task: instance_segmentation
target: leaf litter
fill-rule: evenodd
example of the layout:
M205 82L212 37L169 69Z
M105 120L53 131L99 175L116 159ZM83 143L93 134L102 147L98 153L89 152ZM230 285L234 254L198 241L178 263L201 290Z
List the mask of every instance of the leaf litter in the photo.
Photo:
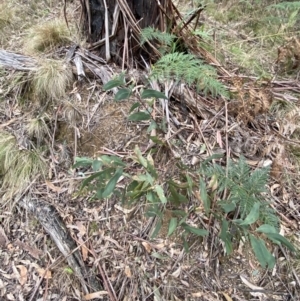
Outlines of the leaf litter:
M74 172L69 169L75 153L79 156L96 157L101 154L113 154L125 158L132 155L137 144L142 151L147 150L148 142L145 122L129 123L126 117L134 101L114 103L111 95L104 94L94 81L85 87L76 87L76 91L70 91L71 107L61 102L58 107L56 141L58 147L53 149L49 162L51 166L51 180L33 184L26 193L32 198L49 202L55 206L76 242L85 262L94 268L94 272L106 290L84 295L85 301L108 296L112 300L223 300L249 300L251 295L263 300L286 300L290 292L296 293L295 287L299 286L299 280L289 274L288 264L293 260L277 246L273 250L279 260L272 272L263 270L252 255L245 252L249 246L245 245L229 257L224 257L222 246L217 241L217 226L210 230L210 238L201 240L190 237L190 252L183 252L181 243L172 237L167 237L171 216L167 217L157 238L148 238L156 221L145 218L145 208L141 205L126 208L114 197L104 202L90 200L90 195L78 192L79 184L89 171ZM230 89L236 96L235 101L224 107L220 99L187 94L185 105L175 97L169 107L180 123L180 131L175 138L184 145L174 143L169 153L162 152L154 158L162 170L161 174L177 174L172 155L176 152L186 164L192 165L194 158L203 159L209 150L214 153L223 150L226 144L224 127L228 134L228 143L235 157L243 155L252 167L263 166L268 157L272 158L271 182L275 199L274 207L286 218L280 221L287 234L292 234L299 225L298 179L296 166L287 149L299 147L297 118L299 111L297 107L280 121L268 113L276 101L283 99L299 105L294 97L300 93L299 83L292 80L264 81L248 78L232 80ZM19 208L11 212L8 206L1 214L1 220L9 219L0 230L0 256L2 264L0 271L0 297L9 300L31 300L33 295L38 300L66 300L70 298L80 301L82 289L73 271L69 269L57 248L34 218ZM19 117L24 110L12 99L10 108L1 106L1 124L13 134L26 123L26 116ZM192 200L200 211L188 217L191 225L205 222L202 217L203 209L196 200ZM285 186L284 173L290 174L291 186ZM156 188L164 201L163 189L158 185ZM198 150L204 139L207 150ZM7 116L18 119L11 122ZM293 268L296 275L300 271ZM115 69L117 75L121 70Z

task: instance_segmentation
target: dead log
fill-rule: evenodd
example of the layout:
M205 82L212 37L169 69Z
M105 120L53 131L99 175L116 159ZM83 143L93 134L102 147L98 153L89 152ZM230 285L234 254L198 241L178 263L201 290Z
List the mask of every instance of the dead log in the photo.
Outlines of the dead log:
M49 205L44 202L27 198L23 198L19 203L21 206L36 217L44 228L65 258L79 280L82 286L83 292L86 294L97 291L104 290L90 268L86 266L76 245L69 233L62 219L56 209L51 205Z
M15 53L0 49L0 66L3 66L4 68L17 70L22 71L35 71L37 68L37 62L34 58Z

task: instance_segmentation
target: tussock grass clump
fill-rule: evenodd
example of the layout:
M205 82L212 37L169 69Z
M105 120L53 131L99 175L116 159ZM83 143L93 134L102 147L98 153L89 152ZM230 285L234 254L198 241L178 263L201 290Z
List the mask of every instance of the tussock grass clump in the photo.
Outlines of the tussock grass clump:
M46 122L45 117L36 117L38 118L34 118L30 119L26 126L27 131L29 136L36 139L38 144L40 144L47 135L49 129Z
M3 0L3 3L0 3L0 45L3 47L10 40L11 36L11 30L17 21L16 18L16 10L11 3L5 3Z
M34 73L32 82L35 95L42 101L46 99L55 100L63 98L65 96L67 87L72 83L73 77L72 71L63 61L53 60L44 60L41 64L37 71Z
M46 171L46 164L41 158L39 154L36 150L19 149L17 142L14 136L7 132L1 130L0 135L0 172L2 176L1 190L6 192L7 195L12 195L16 193L20 192L26 188L32 179L38 175L45 175Z
M25 43L25 48L28 52L33 53L39 53L44 52L50 50L55 47L64 45L70 42L70 34L67 26L65 22L61 20L55 20L41 24L32 27L29 33L27 41Z
M10 6L6 3L0 3L0 30L2 31L5 27L10 25L10 23L11 25L15 16L15 10Z

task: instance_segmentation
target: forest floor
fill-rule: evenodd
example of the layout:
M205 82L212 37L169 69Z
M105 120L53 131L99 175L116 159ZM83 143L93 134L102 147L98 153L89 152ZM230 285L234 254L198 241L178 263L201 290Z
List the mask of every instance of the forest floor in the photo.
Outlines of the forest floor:
M80 14L80 1L67 2L66 10L70 31L65 25L63 1L12 1L0 1L0 49L32 57L32 69L22 71L0 66L0 177L1 184L0 219L0 300L199 300L300 300L300 205L299 201L300 119L300 71L299 8L272 8L273 1L221 1L204 1L206 6L199 19L200 24L193 33L204 41L202 47L216 59L228 74L218 78L231 92L228 104L223 97L205 96L190 89L190 99L197 99L194 107L180 98L169 102L170 113L178 123L176 127L170 123L171 135L167 137L157 129L159 139L149 144L150 138L149 121L129 122L128 117L134 105L139 101L136 95L125 101L115 102L113 93L104 90L102 81L89 73L82 83L76 80L76 66L66 65L64 59L74 42L84 50L87 43L76 27ZM241 156L253 171L269 166L270 172L263 195L268 199L280 220L280 233L293 244L296 252L292 252L283 244L265 243L277 261L271 269L261 267L248 241L244 241L242 233L238 238L233 236L233 252L227 256L225 244L219 239L221 228L216 212L206 217L202 194L195 192L193 183L198 165L213 154L226 155L218 163L224 167L230 158L236 163ZM186 195L182 196L184 188L179 188L181 194L174 194L188 201L179 209L186 213L184 224L205 229L209 236L187 234L179 227L172 229L175 220L173 203L159 206L163 213L159 229L157 216L147 216L148 205L145 201L126 203L122 198L122 194L100 200L92 198L92 192L81 188L81 183L93 173L93 168L82 166L86 162L93 162L94 171L101 158L108 158L114 156L126 163L126 173L140 175L143 171L143 159L153 163L159 176L156 187L161 187L171 179L180 179L187 184ZM36 216L26 209L24 198L49 205L57 211L77 247L70 250L70 255L78 251L85 265L89 267L99 283L99 290L89 290L89 274L84 276L88 289L84 291L82 283ZM61 46L48 48L46 44L37 53L36 38L40 32L50 40L51 29L43 24L54 22L61 35ZM42 83L43 73L34 76L36 64L43 66L45 61L47 69L60 69L58 79L45 78ZM196 4L178 1L179 12L188 16ZM128 70L127 79L137 82L146 71ZM106 67L114 77L122 72L121 67L112 64ZM121 192L127 183L125 176L116 183ZM217 198L211 181L209 187L214 205ZM165 120L157 102L157 120ZM56 99L52 101L44 98L43 93ZM225 190L220 199L229 197ZM74 168L75 162L83 164Z

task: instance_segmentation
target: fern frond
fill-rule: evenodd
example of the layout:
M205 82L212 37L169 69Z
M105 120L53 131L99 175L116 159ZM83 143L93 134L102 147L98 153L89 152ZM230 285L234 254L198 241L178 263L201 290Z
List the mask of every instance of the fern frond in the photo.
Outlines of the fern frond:
M154 39L163 44L170 47L176 37L175 35L167 33L165 33L151 27L147 27L143 29L142 28L140 39L141 45L148 41L154 40Z
M260 216L261 221L265 224L272 225L270 226L276 227L274 228L278 230L279 233L280 227L280 222L275 210L266 202L263 203L265 204L261 207Z
M272 8L284 10L296 10L300 9L300 1L295 1L291 2L286 1L276 4L271 5L267 8Z
M195 84L198 90L202 90L206 94L210 93L214 96L219 95L227 96L227 92L225 87L222 83L217 80L217 74L214 68L210 66L203 63L202 61L191 54L178 52L176 52L169 54L165 55L154 65L151 76L158 79L172 79L178 81L183 81L190 85Z
M269 168L256 169L253 173L250 167L246 162L245 158L241 157L238 162L229 161L227 173L225 168L217 164L207 165L201 168L201 174L209 178L213 176L217 178L218 184L218 193L222 194L225 189L230 193L225 203L234 203L239 209L239 216L243 219L249 214L255 203L259 202L261 207L260 214L260 221L278 228L278 218L276 213L262 195L262 193L266 191L266 185L269 174Z

